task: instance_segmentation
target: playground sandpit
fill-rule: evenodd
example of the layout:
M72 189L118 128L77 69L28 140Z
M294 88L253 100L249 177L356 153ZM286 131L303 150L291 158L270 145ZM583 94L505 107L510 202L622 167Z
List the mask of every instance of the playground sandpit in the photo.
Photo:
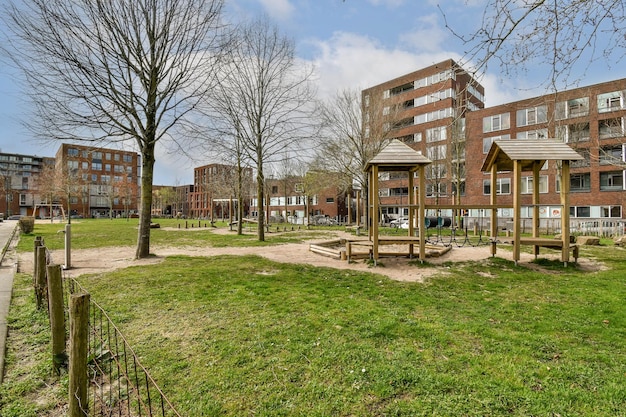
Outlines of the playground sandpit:
M346 242L352 242L354 248L351 252L349 260L371 258L371 247L358 245L361 243L367 243L367 241L360 239L336 239L328 241L309 244L309 250L320 255L336 259L347 260L346 247ZM416 258L419 251L416 244L412 256L410 252L409 244L393 244L387 245L379 246L379 257L383 258L388 257L405 257ZM426 258L438 258L447 253L451 250L452 246L442 246L426 244Z

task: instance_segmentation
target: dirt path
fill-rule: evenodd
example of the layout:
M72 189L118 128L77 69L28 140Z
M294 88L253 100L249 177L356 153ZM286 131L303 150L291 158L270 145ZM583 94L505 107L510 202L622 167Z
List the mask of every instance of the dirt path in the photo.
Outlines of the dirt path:
M372 267L360 259L351 263L317 254L309 250L309 244L316 241L309 242L261 247L228 247L224 248L204 247L194 247L182 248L159 246L153 246L150 251L156 255L147 259L134 260L135 247L110 247L94 249L73 250L71 256L72 268L65 272L73 276L111 271L134 265L147 265L162 262L167 256L176 255L201 256L234 255L244 255L255 254L277 262L306 264L310 265L377 273L398 281L421 282L426 278L444 272L437 265L446 262L457 262L486 259L491 256L489 246L453 248L442 256L428 259L429 264L433 264L433 267L417 267L409 264L409 259L404 257L381 259L384 266ZM31 254L21 254L19 261L20 272L32 273L33 261ZM51 251L52 263L64 264L64 251ZM511 251L499 250L497 256L512 260ZM528 254L522 254L521 263L529 262L534 258ZM579 259L579 264L586 265L590 270L594 269L588 260ZM342 232L337 234L338 238L351 236ZM215 233L228 233L228 230L216 229Z

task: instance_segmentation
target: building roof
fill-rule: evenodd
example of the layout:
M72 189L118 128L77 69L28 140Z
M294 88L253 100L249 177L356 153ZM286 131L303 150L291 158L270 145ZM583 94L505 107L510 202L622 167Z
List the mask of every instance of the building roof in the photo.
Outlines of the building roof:
M580 160L585 159L569 146L561 141L551 140L521 140L495 140L492 145L485 159L481 171L488 172L496 163L498 171L513 171L514 161L520 161L522 171L531 171L535 163L541 165L549 160L567 161Z
M394 139L366 164L365 171L369 171L372 165L377 165L380 171L407 171L412 172L417 170L419 166L427 165L432 163L432 161L399 140Z

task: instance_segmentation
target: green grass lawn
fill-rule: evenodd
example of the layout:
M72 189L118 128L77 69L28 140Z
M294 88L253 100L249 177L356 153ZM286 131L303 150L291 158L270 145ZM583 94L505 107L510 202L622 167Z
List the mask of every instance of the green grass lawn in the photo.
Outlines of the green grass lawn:
M580 255L602 262L606 269L595 272L582 271L574 267L563 268L559 262L543 261L533 270L498 258L443 266L442 273L422 284L395 282L376 274L307 266L272 262L258 256L170 257L157 266L133 267L104 275L80 277L81 282L114 319L179 412L187 416L626 416L626 268L624 249L607 246L583 249ZM45 383L54 387L41 357L32 359L34 377L15 374L21 360L15 352L9 355L7 379L0 390L1 415L44 415L42 409L55 407L54 400L38 406L17 398L30 397ZM40 334L25 344L47 350L41 318L33 310L29 276L16 279L16 300L11 319L16 331ZM132 244L132 226L104 231L97 222L88 233L100 233L102 241ZM212 244L211 232L194 231L175 238L198 244ZM220 236L215 244L255 244L254 237ZM19 245L30 250L32 242L25 238ZM50 397L62 397L58 386ZM154 232L154 242L167 238Z

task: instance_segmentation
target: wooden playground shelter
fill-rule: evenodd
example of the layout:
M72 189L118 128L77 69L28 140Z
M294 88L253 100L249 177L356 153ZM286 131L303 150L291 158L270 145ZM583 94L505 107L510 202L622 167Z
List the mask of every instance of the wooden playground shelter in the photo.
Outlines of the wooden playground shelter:
M495 140L492 145L482 167L482 172L491 172L491 183L496 184L499 172L513 172L513 238L502 243L513 243L513 258L516 264L520 259L520 245L533 245L535 257L541 247L561 250L561 261L567 266L570 250L578 258L578 247L570 242L570 212L569 208L570 162L584 159L565 143L552 140ZM365 170L368 176L368 216L370 223L368 230L368 240L346 240L346 256L350 260L353 245L370 247L370 255L374 262L378 261L380 254L379 245L409 245L409 256L413 256L414 244L419 246L418 256L422 262L426 256L426 227L419 227L415 237L414 220L417 216L417 225L425 225L425 214L427 209L477 209L491 210L491 254L496 255L498 208L511 208L511 205L498 205L496 187L491 186L490 205L425 205L425 167L431 163L429 159L398 140L394 140L367 163ZM538 186L533 188L532 201L533 224L531 237L522 237L520 228L521 212L521 173L529 171L533 172L533 184L539 184L539 174L546 161L555 161L560 167L561 239L540 238L539 233L539 219L540 195ZM380 212L378 199L379 189L378 178L380 172L408 172L409 211L407 236L379 236ZM418 187L413 186L417 172Z
M500 172L512 172L513 212L513 259L517 265L520 258L520 245L532 245L535 258L539 253L539 247L561 249L561 260L566 266L569 261L569 252L573 251L574 258L578 259L578 246L570 242L570 207L569 203L570 181L570 162L585 159L565 143L553 140L496 140L492 144L481 169L484 172L490 172L492 185L490 199L492 211L491 236L497 236L497 193L495 185ZM547 161L555 161L559 166L561 218L561 239L542 238L539 236L540 202L539 182L541 169ZM532 214L532 237L522 237L520 228L521 218L521 172L533 172ZM492 245L492 256L496 253L495 241Z
M347 257L350 261L352 245L366 245L371 246L371 256L376 264L380 256L379 245L409 245L409 256L413 256L414 247L416 243L419 247L419 259L424 260L426 256L426 236L424 227L418 227L418 236L415 236L414 228L415 208L417 208L417 214L418 226L425 223L425 167L433 162L432 161L399 140L393 140L366 164L365 171L368 176L368 218L370 223L368 241L346 241L346 247ZM380 213L379 206L379 185L378 180L380 172L408 172L408 199L409 203L408 220L408 231L407 236L379 236ZM419 183L416 194L414 183L416 171Z

